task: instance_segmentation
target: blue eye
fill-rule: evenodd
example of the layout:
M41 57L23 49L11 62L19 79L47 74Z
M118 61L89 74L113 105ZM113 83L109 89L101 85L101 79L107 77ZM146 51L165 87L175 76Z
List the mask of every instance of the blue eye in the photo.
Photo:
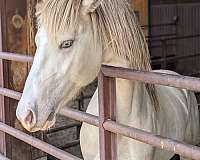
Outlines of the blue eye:
M64 41L61 43L59 48L62 49L70 48L73 44L74 42L74 40L67 40L65 41Z

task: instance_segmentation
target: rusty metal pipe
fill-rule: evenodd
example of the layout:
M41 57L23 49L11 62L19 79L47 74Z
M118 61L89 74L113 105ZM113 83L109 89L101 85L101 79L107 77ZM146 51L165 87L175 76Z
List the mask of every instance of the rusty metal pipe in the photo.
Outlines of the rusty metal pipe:
M154 146L160 148L168 150L187 157L189 158L196 159L200 159L200 151L198 147L186 144L184 144L180 142L166 138L161 137L147 132L141 131L141 130L129 127L116 123L112 121L106 121L104 124L105 129L109 131L114 133L123 135L137 140ZM97 116L95 116L85 113L76 110L71 108L65 108L61 109L60 114L76 120L85 122L98 127L99 125L99 121ZM19 99L20 97L20 93L18 92L12 91L7 89L9 93L5 93L11 97L15 97ZM17 96L11 96L13 95L19 95ZM1 125L0 124L0 128L1 130ZM5 130L3 129L2 129L3 132ZM0 94L2 94L1 91ZM8 94L12 93L11 94L11 95ZM37 145L36 148L38 148Z
M79 111L68 107L64 107L66 108L61 109L59 113L60 114L66 116L75 120L87 123L98 127L99 125L99 121L98 117L90 114Z
M0 160L11 160L9 159L3 155L1 153L0 156Z
M8 89L0 87L0 95L2 95L16 100L20 100L21 96L21 94L22 93L18 92Z
M105 129L103 125L106 120L109 119L113 120L114 122L116 119L116 79L114 78L109 78L104 76L102 72L99 73L98 82L98 89L99 117L99 137L100 147L99 145L100 151L100 159L103 160L116 160L118 159L117 154L117 144L116 137L117 135L113 133L106 130Z
M8 60L13 61L24 62L28 62L32 63L33 61L33 57L32 56L24 55L13 53L4 52L0 52L0 59Z
M0 130L10 135L27 143L53 156L59 159L64 160L81 160L81 159L74 156L53 146L38 139L28 135L7 125L5 124L0 122Z
M109 120L104 123L104 128L108 131L128 137L153 146L161 149L170 151L174 153L180 154L182 156L186 157L190 159L199 160L200 158L200 148L196 146L191 145L180 142L167 138L162 137L151 133L147 132L134 128L123 125L110 120Z
M198 147L181 143L178 142L170 139L159 137L161 136L156 136L150 133L145 132L137 129L128 127L112 122L108 121L104 123L104 125L105 129L109 131L129 137L152 145L156 147L162 148L179 154L190 158L190 156L194 159L200 159L200 152ZM98 117L69 108L65 108L61 109L60 114L76 120L81 121L88 123L92 125L99 126L99 122ZM3 93L3 95L7 95L12 98L20 99L20 93L6 89ZM2 94L1 90L3 89L0 89L0 94ZM151 137L149 138L147 140L147 137Z
M123 79L139 81L146 83L155 84L174 87L181 88L182 88L194 91L199 91L200 93L200 78L189 77L187 76L175 75L159 73L142 71L132 70L134 69L128 69L117 67L106 66L102 66L102 71L105 76L110 77L122 78Z

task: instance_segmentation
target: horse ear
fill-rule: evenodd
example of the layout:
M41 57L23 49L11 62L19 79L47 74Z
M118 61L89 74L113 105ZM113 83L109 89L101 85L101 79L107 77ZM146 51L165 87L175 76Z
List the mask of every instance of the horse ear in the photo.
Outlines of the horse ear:
M82 0L82 5L84 9L87 13L91 13L95 11L100 5L102 0Z

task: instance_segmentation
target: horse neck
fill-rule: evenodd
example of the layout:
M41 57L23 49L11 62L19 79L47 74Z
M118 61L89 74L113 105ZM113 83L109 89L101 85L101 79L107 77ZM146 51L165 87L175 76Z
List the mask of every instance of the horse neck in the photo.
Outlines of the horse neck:
M142 102L143 104L143 97L148 97L147 94L145 87L142 83L140 83L123 79L116 79L116 86L117 106L117 116L120 121L128 121L125 119L129 116L138 116L138 113L146 113L147 110L144 105L144 108L140 108L143 107ZM106 58L105 56L104 58L104 62L103 64L117 67L130 68L128 64L125 60L120 57L116 56L113 54L107 54Z

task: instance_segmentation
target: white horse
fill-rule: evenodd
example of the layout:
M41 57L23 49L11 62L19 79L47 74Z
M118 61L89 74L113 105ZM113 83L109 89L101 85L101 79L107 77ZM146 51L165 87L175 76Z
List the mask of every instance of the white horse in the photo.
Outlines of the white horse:
M127 0L42 0L37 8L38 30L36 38L37 50L32 68L25 85L24 91L16 112L18 118L27 130L33 132L40 130L45 130L53 125L55 121L56 113L80 91L80 89L92 82L97 76L102 64L151 71L148 48L143 34L135 16ZM134 81L117 79L117 119L120 123L134 127L160 135L193 144L199 143L199 116L196 99L193 93L187 90L161 86L147 85ZM118 135L118 160L168 160L172 157L174 153L167 152L139 142ZM87 124L83 124L81 131L81 146L84 160L99 160L99 151L98 128L91 126ZM96 91L88 107L87 112L94 115L98 115L98 96ZM166 71L158 71L175 74L174 72Z

